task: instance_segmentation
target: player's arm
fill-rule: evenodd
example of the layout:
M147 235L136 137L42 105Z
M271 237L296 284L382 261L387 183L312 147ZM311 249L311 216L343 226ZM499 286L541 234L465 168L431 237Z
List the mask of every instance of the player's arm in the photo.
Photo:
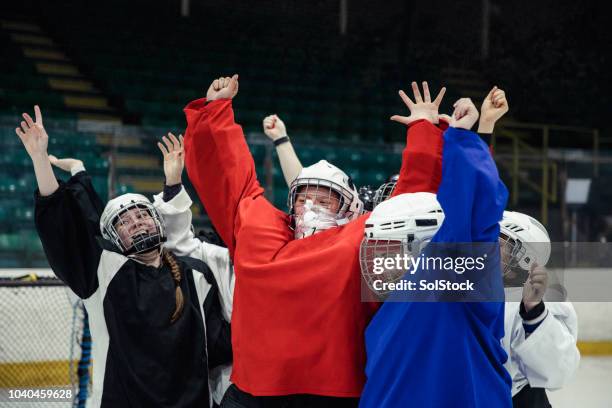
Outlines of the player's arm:
M231 318L233 294L235 279L229 256L228 249L204 242L195 237L192 227L191 199L181 183L181 177L184 166L184 152L182 135L177 138L170 132L158 146L163 155L164 161L165 186L163 192L154 196L154 205L163 219L167 237L164 247L179 256L185 256L201 260L208 265L213 274L218 286L222 308L227 319Z
M410 116L393 115L390 119L408 126L406 147L403 152L399 178L393 195L416 192L436 192L440 181L442 169L442 130L435 125L438 121L438 108L446 91L444 87L432 102L427 82L423 82L423 94L422 96L416 82L412 82L414 101L409 98L403 91L399 91L400 96L410 111Z
M506 205L508 192L500 178L488 147L478 135L470 130L478 118L478 111L469 99L463 98L456 103L450 126L444 134L442 161L444 162L442 177L437 197L445 213L445 220L439 232L446 242L497 242L499 234L499 221Z
M238 93L238 74L231 78L227 77L214 80L207 93L207 98L194 101L187 105L185 109L187 124L185 139L185 162L188 175L200 198L214 226L232 254L235 246L235 237L241 221L237 219L238 208L242 200L259 196L264 193L256 177L255 166L241 127L235 122L231 99Z
M571 302L542 302L539 307L530 310L531 316L522 308L517 312L516 319L521 321L523 329L516 332L510 342L513 355L522 362L518 365L532 387L552 389L562 388L570 380L577 370L580 359L580 354L576 345L577 339L577 317Z
M101 201L93 189L90 178L84 170L82 162L72 159L58 159L47 154L48 136L44 128L40 109L36 105L35 110L36 121L26 114L22 114L25 120L16 131L32 160L39 188L35 198L35 224L49 263L55 274L63 281L81 298L88 298L98 287L97 270L102 250L96 239L99 235L99 217L103 207ZM62 169L71 171L73 175L67 183L56 181L51 165L52 163Z
M286 128L284 123L276 114L265 117L263 121L263 130L267 137L271 139L275 146L279 159L284 178L288 186L297 178L303 167L287 134Z

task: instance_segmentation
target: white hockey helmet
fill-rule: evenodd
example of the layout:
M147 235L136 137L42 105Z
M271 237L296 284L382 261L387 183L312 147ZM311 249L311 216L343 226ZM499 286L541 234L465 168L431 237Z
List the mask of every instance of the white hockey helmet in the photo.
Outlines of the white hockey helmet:
M417 257L437 232L444 219L444 214L435 194L424 192L397 195L379 204L372 212L365 225L364 236L360 248L360 262L362 275L369 287L379 295L384 295L387 291L376 290L373 283L378 280L389 283L399 281L408 270L401 268L381 268L381 265L376 265L375 258L394 258L398 255L403 258L404 256Z
M165 229L161 217L153 205L148 198L140 194L128 193L117 197L109 201L104 209L100 219L100 228L103 238L111 242L126 255L130 255L145 252L160 247L162 243L166 240ZM117 223L121 221L120 215L132 209L137 209L145 213L153 219L156 228L155 232L140 233L132 237L131 244L128 245L121 240L116 228Z
M358 191L350 177L344 172L324 159L312 165L303 168L297 178L291 183L289 191L288 202L289 211L290 215L294 215L296 196L300 187L305 186L312 186L316 188L324 187L338 194L340 203L337 215L339 219L353 220L363 213L363 204L359 197Z
M510 211L504 211L502 220L500 222L500 245L502 249L502 256L503 272L505 276L513 267L519 267L529 272L534 262L539 266L545 266L549 259L551 252L551 247L550 238L546 229L541 223L534 218L523 213Z

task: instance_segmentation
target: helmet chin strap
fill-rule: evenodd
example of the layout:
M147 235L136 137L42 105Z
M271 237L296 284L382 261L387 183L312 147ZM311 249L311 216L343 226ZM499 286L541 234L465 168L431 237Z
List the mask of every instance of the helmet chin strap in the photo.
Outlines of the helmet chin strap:
M136 261L142 264L146 265L148 264L139 257L146 253L154 251L158 252L157 253L157 257L155 258L161 258L161 256L163 249L161 244L156 248L154 248L149 251L127 255L127 257Z
M126 256L132 256L148 252L157 248L161 249L161 245L163 240L158 238L158 234L153 234L146 232L136 234L131 237L132 241L132 247L127 251ZM150 249L147 247L151 245ZM154 240L157 242L152 242Z

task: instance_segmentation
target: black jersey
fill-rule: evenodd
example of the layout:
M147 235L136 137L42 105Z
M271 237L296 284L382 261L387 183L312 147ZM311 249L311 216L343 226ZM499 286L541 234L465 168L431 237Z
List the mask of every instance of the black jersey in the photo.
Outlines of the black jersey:
M175 308L175 285L168 266L154 267L145 265L114 251L112 244L102 239L98 221L104 206L96 193L86 172L80 172L64 183L52 195L45 197L36 194L35 222L52 270L84 301L89 316L93 342L93 380L92 407L205 407L211 404L208 377L206 316L218 323L219 318L203 308L213 310L216 296L206 298L216 288L209 283L210 273L202 262L194 269L193 263L178 259L182 276L180 284L184 297L184 309L177 321L170 324L170 318ZM231 361L231 352L220 355L213 350L208 350L215 355L215 364ZM228 337L229 324L220 329L223 336ZM209 339L216 345L219 339Z

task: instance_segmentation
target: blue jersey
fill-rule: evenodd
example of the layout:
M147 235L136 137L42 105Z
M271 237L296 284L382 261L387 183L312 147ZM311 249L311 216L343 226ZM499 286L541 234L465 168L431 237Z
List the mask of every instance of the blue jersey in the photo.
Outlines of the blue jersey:
M508 357L500 344L504 333L504 302L391 302L387 301L379 310L366 330L367 379L360 403L360 407L511 407L511 380L503 365ZM499 223L506 205L508 193L500 178L487 146L474 132L450 128L443 134L442 177L437 196L445 214L445 220L431 242L444 243L488 242L497 244L499 237ZM491 275L493 290L503 291L501 272Z

